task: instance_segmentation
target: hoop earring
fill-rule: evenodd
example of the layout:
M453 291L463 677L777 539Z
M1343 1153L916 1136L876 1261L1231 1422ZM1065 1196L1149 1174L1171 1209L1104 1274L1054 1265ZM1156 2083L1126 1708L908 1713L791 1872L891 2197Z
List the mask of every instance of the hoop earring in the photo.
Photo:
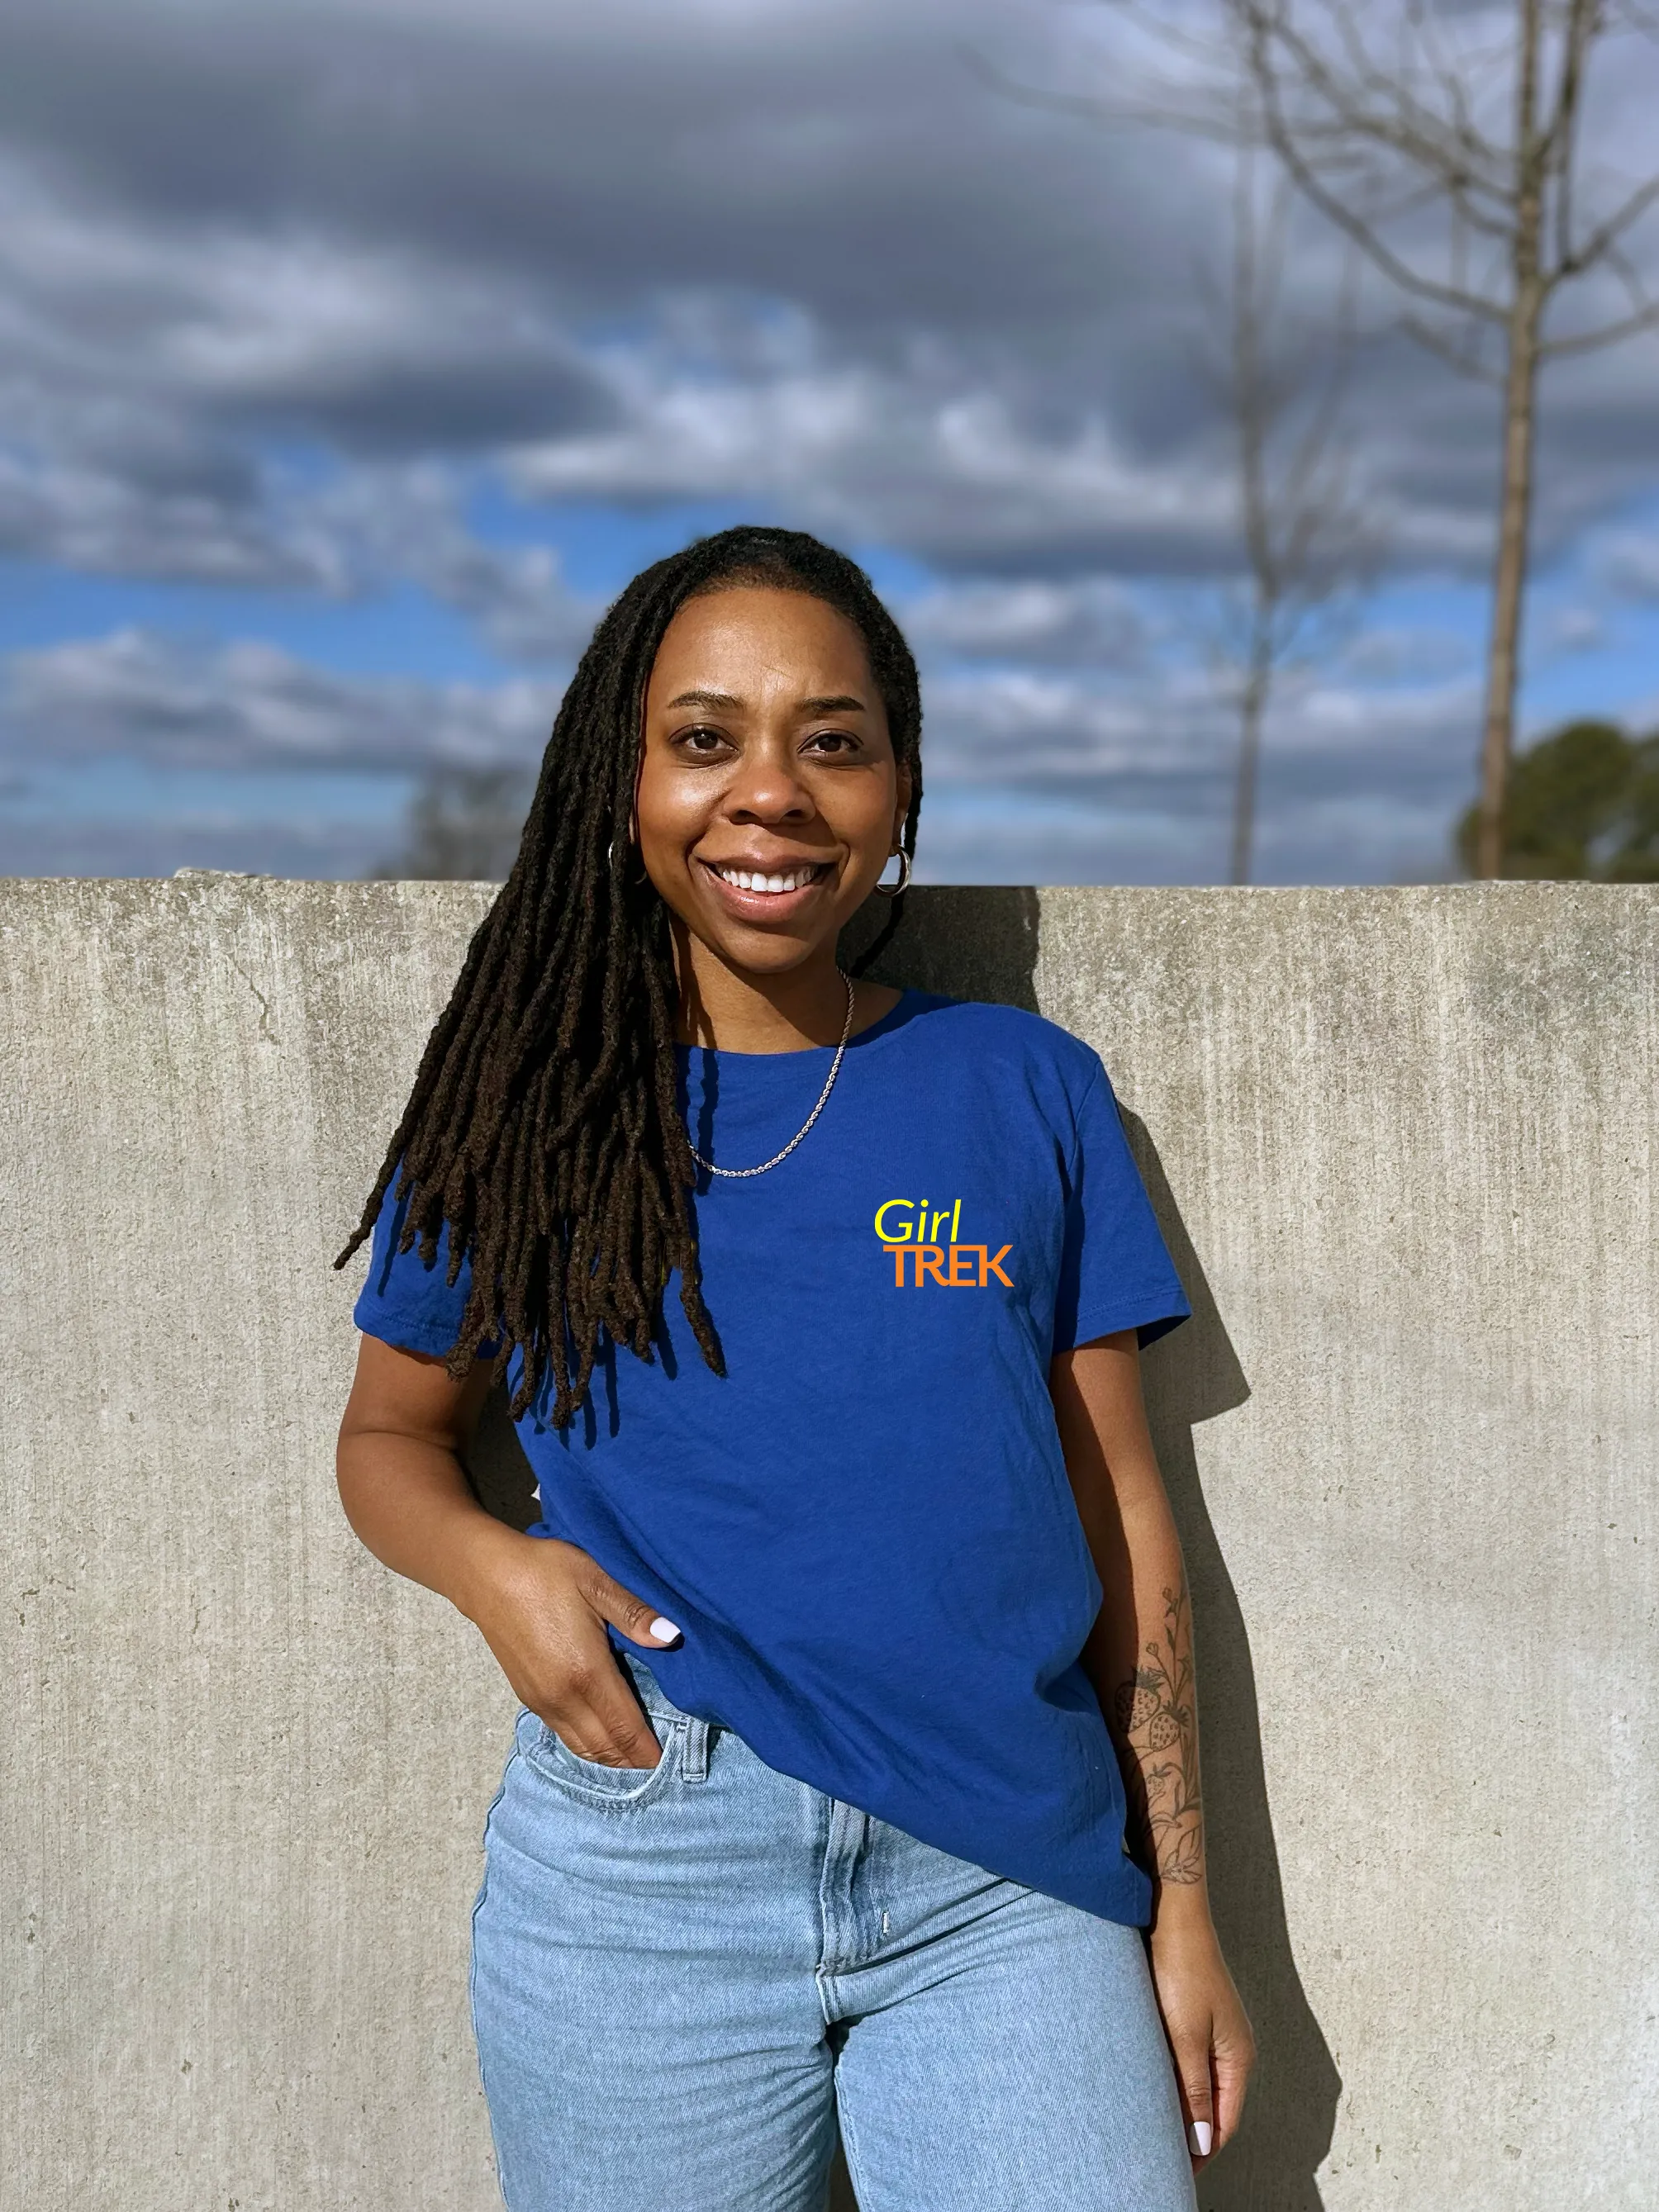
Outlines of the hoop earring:
M896 898L902 895L908 886L911 878L912 865L909 853L901 847L897 855L901 864L899 878L895 884L888 885L878 883L874 886L875 894L888 898Z

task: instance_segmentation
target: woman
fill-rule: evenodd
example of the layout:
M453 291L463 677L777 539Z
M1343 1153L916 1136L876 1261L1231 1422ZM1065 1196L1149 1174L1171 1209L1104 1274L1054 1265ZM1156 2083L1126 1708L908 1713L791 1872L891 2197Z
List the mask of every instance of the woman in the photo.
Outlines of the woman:
M1189 1623L1182 1559L1140 1406L1137 1350L1188 1313L1095 1054L1036 1016L857 981L837 967L837 935L896 854L907 881L921 795L919 690L909 652L860 569L805 535L742 528L703 540L636 578L601 623L561 707L514 871L473 941L349 1249L374 1236L338 1476L351 1525L380 1559L447 1596L481 1629L525 1710L486 1833L486 1875L474 1916L473 2016L505 2198L518 2212L818 2212L839 2122L862 2212L1167 2212L1194 2204L1192 2169L1237 2127L1252 2047L1206 1905ZM544 1519L526 1536L482 1511L462 1470L467 1433L502 1358Z

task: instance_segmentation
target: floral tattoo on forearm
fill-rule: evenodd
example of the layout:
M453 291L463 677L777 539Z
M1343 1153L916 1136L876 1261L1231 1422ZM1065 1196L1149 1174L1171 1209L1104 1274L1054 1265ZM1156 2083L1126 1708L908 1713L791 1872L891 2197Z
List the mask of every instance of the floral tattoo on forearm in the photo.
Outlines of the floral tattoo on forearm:
M1118 1687L1114 1702L1119 1752L1132 1808L1146 1836L1158 1879L1170 1884L1193 1884L1202 1879L1204 1869L1202 1806L1199 1776L1194 1662L1189 1601L1184 1580L1177 1589L1164 1588L1164 1634L1146 1643L1133 1676Z

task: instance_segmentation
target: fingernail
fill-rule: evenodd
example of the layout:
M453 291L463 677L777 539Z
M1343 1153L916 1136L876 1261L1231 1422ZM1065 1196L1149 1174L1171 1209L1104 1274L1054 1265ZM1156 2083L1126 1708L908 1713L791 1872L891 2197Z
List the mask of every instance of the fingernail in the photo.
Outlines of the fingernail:
M682 1632L675 1624L662 1616L657 1616L649 1624L649 1633L656 1640L661 1643L670 1643L679 1638Z
M1208 2121L1198 2120L1188 2124L1188 2138L1192 2154L1205 2158L1210 2154L1212 2139L1212 2125Z

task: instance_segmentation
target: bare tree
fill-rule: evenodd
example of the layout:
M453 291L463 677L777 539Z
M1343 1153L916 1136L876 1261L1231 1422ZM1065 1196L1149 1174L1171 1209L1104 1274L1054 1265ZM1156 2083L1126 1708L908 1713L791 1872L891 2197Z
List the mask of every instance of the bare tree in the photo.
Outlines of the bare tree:
M1350 455L1340 419L1354 340L1354 295L1346 283L1328 331L1285 314L1284 281L1291 213L1290 193L1282 179L1263 200L1253 149L1246 143L1239 150L1233 189L1231 266L1223 289L1206 270L1200 273L1212 327L1202 368L1232 431L1245 580L1223 641L1233 677L1239 730L1231 831L1230 879L1237 885L1250 881L1263 727L1277 678L1318 629L1326 642L1373 556L1374 542L1352 493Z
M484 880L498 881L505 877L515 857L533 787L532 771L503 767L468 769L447 767L429 771L412 797L407 812L403 848L369 870L370 878Z
M1300 191L1407 302L1407 331L1459 371L1492 383L1501 393L1501 480L1480 769L1476 873L1491 878L1504 866L1505 793L1513 741L1530 536L1540 369L1549 360L1603 348L1659 325L1659 300L1650 295L1631 251L1633 231L1659 201L1659 173L1599 181L1593 210L1583 161L1583 128L1592 70L1625 34L1652 36L1656 21L1642 0L1208 0L1198 15L1161 0L1106 0L1178 64L1127 97L1051 101L1097 116L1176 126L1230 142L1243 130L1273 150ZM1621 304L1565 331L1548 328L1561 295L1590 278L1619 290Z

